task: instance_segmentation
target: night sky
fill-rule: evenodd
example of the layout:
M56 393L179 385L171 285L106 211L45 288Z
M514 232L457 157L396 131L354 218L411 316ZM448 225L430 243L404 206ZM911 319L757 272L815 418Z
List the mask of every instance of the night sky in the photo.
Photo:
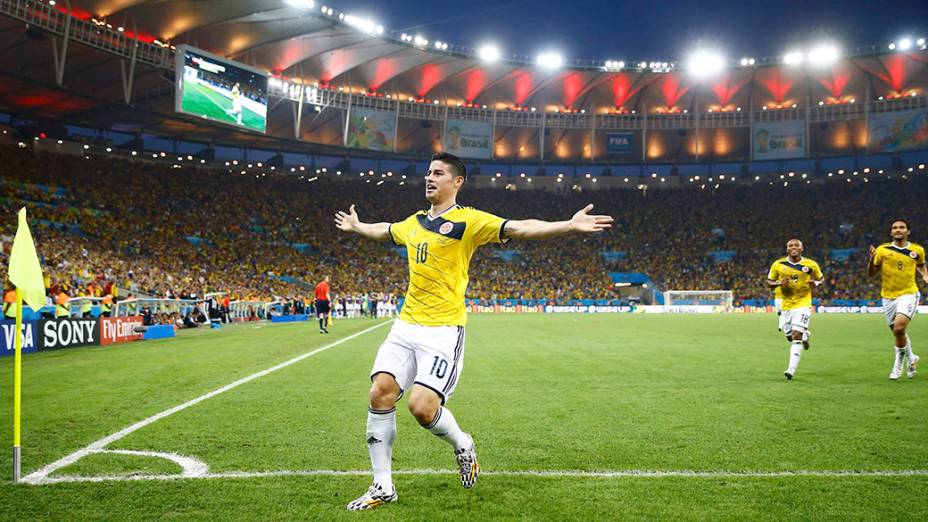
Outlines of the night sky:
M699 43L720 47L729 58L779 56L791 48L830 38L845 49L874 44L886 44L905 35L920 37L928 35L928 0L806 2L794 0L757 2L745 1L707 0L690 2L658 0L636 1L573 0L555 2L548 0L441 0L415 1L333 0L331 6L338 10L371 17L387 28L411 33L420 32L428 39L475 47L485 41L495 41L505 54L516 53L534 55L545 49L556 48L567 58L661 61L682 60L687 50Z

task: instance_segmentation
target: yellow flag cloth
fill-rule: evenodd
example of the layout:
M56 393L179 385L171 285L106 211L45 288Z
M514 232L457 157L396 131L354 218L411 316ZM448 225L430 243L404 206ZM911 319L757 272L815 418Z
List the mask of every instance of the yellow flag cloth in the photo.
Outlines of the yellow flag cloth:
M12 246L9 263L8 274L9 279L21 292L24 300L33 310L37 311L45 305L45 288L40 263L36 252L35 245L26 218L26 208L24 207L18 211L18 229Z

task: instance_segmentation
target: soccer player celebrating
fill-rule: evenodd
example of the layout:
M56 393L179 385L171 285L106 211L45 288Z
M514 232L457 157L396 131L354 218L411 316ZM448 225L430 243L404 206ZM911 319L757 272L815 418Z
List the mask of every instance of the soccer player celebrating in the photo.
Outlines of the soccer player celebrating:
M491 214L456 204L456 196L466 180L466 166L454 155L439 152L433 156L425 180L425 195L432 207L427 211L421 211L397 223L365 223L360 221L353 205L348 212L338 211L334 220L339 229L377 240L392 240L398 245L405 245L408 253L409 285L401 313L377 353L370 376L372 382L366 436L374 475L373 483L366 493L348 504L348 510L367 510L398 500L391 473L392 448L396 432L395 403L405 393L409 393L409 409L420 425L452 446L463 486L470 489L476 483L479 469L473 438L461 429L452 413L444 406L454 392L462 371L466 320L465 298L470 260L477 247L490 243L504 243L511 239L547 239L571 233L593 233L609 229L613 220L609 215L589 215L592 205L587 205L567 221L506 220Z
M321 282L317 284L314 291L315 297L315 311L319 321L320 333L328 334L327 325L328 314L330 313L331 303L330 295L329 276L325 276Z
M243 113L240 84L237 81L233 86L231 91L232 97L232 106L231 115L236 119L236 123L240 125L242 124L242 111Z
M873 276L880 271L882 278L881 294L884 314L895 337L895 361L889 379L898 380L903 370L905 359L908 359L907 377L915 378L919 356L913 353L910 339L907 333L907 327L917 310L921 298L915 278L917 271L924 282L928 284L928 270L925 266L925 251L922 246L909 242L910 229L906 220L895 220L891 226L892 242L883 244L878 247L869 246L869 256L868 275Z
M819 266L815 261L802 257L803 245L799 239L790 239L786 246L787 256L776 260L771 267L767 277L768 287L779 289L782 296L782 309L780 317L780 326L791 344L788 369L784 372L786 379L791 380L796 373L804 345L803 337L808 330L812 306L811 289L823 284L824 278ZM809 349L807 343L804 349Z

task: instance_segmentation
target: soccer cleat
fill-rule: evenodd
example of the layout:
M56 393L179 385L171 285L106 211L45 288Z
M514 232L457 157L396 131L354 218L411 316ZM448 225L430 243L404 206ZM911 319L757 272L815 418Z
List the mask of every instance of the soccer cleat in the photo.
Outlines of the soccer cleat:
M901 365L899 366L894 366L892 371L889 376L889 379L895 381L899 379L902 373L902 367Z
M322 332L325 332L323 333L328 334L329 332L327 328L328 327L323 327Z
M792 380L794 373L795 372L791 372L788 370L784 372L784 376L785 376L787 380Z
M919 356L913 354L908 366L907 375L909 379L914 378L917 372L917 365L920 359Z
M455 458L459 468L461 483L464 488L471 488L476 484L479 473L479 466L473 440L471 446L472 447L455 451Z
M365 494L351 502L347 506L347 510L352 511L358 511L372 509L383 506L385 503L397 502L398 496L395 490L391 494L386 494L381 486L375 482L369 488Z

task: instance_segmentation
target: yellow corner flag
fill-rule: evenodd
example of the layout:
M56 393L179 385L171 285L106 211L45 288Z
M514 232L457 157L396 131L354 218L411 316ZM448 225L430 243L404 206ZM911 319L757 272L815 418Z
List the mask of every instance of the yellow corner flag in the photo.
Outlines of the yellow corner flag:
M23 299L33 310L37 311L45 305L45 289L43 275L33 239L26 218L26 208L24 207L18 211L18 229L11 250L8 273L9 280L21 291Z
M26 210L24 206L18 213L18 228L11 250L8 271L8 278L16 287L16 310L14 368L14 398L13 469L13 483L19 482L21 473L20 439L21 435L21 389L22 373L21 369L22 333L22 306L24 298L33 310L38 311L45 303L45 294L44 281L34 242L26 218Z

